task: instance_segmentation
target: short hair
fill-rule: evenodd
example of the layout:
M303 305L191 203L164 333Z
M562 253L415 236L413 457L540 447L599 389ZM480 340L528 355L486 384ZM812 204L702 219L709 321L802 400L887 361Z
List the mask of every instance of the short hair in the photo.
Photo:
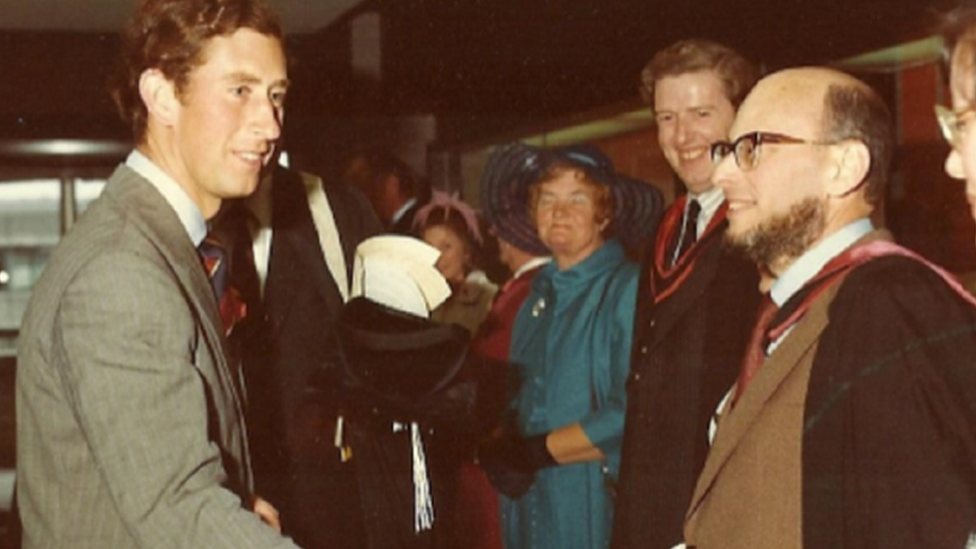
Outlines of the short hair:
M422 240L426 231L431 228L441 226L453 233L462 242L469 259L466 274L473 270L482 269L485 265L484 248L478 241L461 212L449 207L438 206L431 208L423 220L415 218L414 225L414 235ZM477 217L473 222L482 223L481 217ZM480 235L484 233L479 227Z
M957 5L943 15L939 31L942 35L947 54L951 54L957 45L963 42L969 44L976 45L976 0L957 0Z
M709 70L714 71L722 82L726 96L736 110L759 78L759 69L733 49L718 43L701 39L685 39L658 51L642 71L640 91L643 99L653 108L655 87L658 81L666 77Z
M371 198L377 193L384 179L391 174L400 181L400 189L405 197L416 197L425 201L429 196L429 190L422 184L421 179L406 163L389 150L380 148L361 150L351 157L342 176L346 183L358 188Z
M283 34L279 17L264 0L142 0L132 18L121 33L121 53L115 75L110 85L112 97L122 119L129 124L137 144L145 139L148 115L147 109L140 96L139 84L142 73L149 69L157 69L174 84L178 96L185 92L191 71L205 62L202 52L209 40L215 37L230 35L243 27L283 41Z
M864 180L866 201L873 206L878 205L884 195L895 144L892 118L889 110L879 94L868 85L859 82L851 85L836 84L830 85L824 97L823 131L825 140L839 141L850 139L861 141L868 148L871 161L869 171Z
M613 194L609 186L602 184L592 177L583 169L575 165L565 162L557 161L547 168L537 180L529 186L528 193L529 211L533 221L537 222L537 209L542 185L557 179L566 173L573 173L576 179L594 191L594 216L597 223L613 220L615 207ZM611 231L613 226L612 222L607 224L602 236L607 239L612 235Z
M953 54L958 47L964 47L970 54L970 66L976 58L976 0L957 0L956 6L943 14L938 31L942 35L944 48L943 50L944 74L947 78L950 74L950 66Z

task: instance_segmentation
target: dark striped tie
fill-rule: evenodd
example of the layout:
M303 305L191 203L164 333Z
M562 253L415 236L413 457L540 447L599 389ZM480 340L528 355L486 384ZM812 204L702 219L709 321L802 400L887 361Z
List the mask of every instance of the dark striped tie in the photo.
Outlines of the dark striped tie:
M224 334L229 335L235 324L245 317L247 308L237 289L229 285L229 264L226 250L222 243L209 233L197 249L217 300Z

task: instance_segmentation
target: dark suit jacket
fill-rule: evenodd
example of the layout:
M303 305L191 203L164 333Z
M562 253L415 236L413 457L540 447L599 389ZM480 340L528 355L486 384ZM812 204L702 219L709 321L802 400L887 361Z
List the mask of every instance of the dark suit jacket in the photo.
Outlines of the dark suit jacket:
M335 322L343 304L339 291L327 267L309 208L304 184L299 173L278 169L273 176L272 201L273 236L261 314L249 314L245 323L242 353L248 388L248 418L255 463L254 467L258 492L278 507L286 530L305 549L358 547L362 537L362 522L353 470L356 462L340 463L332 438L338 404L334 374L339 360L335 337ZM382 227L364 197L348 185L325 183L325 190L335 219L350 279L356 245L380 231Z
M727 223L723 221L709 240L698 243L703 247L691 273L672 295L654 305L650 280L654 250L650 250L643 262L637 309L631 372L628 384L628 404L612 545L614 549L668 549L681 542L685 513L708 450L707 427L713 412L736 378L759 299L757 269L750 262L727 251L721 241Z
M22 325L17 371L18 477L19 505L24 527L23 547L51 549L244 548L295 547L243 507L251 505L252 486L238 373L225 359L226 340L221 333L216 300L193 244L172 208L152 185L124 165L112 175L101 197L95 201L57 248L36 286Z

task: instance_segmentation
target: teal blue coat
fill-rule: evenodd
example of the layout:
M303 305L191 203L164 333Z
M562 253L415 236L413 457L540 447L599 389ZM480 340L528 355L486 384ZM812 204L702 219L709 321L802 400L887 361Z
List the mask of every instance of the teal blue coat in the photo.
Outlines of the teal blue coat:
M639 266L628 261L619 242L610 240L585 260L562 272L552 262L533 279L532 291L517 315L512 336L511 358L518 370L520 385L513 404L520 433L529 437L579 422L592 443L608 457L606 463L592 462L550 467L539 471L531 489L519 500L502 499L502 518L507 549L603 549L609 545L613 500L607 488L607 474L615 480L618 469L626 403L625 381L628 373Z

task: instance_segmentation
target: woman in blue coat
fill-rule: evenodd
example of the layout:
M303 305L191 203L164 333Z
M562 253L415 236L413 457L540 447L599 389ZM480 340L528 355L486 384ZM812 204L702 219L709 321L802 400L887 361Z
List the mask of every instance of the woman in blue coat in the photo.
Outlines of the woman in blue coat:
M554 260L533 279L532 291L516 318L510 355L519 379L506 432L482 446L478 457L490 478L504 495L501 514L507 549L602 549L608 546L612 521L613 485L617 474L626 405L625 382L628 370L639 267L628 260L618 236L635 242L651 234L662 209L662 198L653 186L615 174L611 161L594 147L576 146L546 151L522 145L509 148L515 161L526 168L521 184L542 241L552 252Z

